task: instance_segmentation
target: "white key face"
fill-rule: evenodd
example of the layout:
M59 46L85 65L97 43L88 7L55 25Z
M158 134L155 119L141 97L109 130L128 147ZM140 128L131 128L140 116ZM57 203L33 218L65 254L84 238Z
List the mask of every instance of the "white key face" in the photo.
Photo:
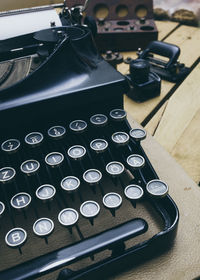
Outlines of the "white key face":
M125 119L127 115L125 111L122 109L115 109L110 112L110 117L114 120L116 120L121 121Z
M82 146L78 145L77 145L70 147L68 150L68 154L71 158L75 160L82 159L86 153L86 149Z
M49 154L45 157L45 162L49 165L53 167L58 166L63 162L64 158L63 154L62 154L58 152L53 152Z
M124 171L124 165L122 163L115 161L108 163L106 167L106 171L111 175L113 176L117 176L121 175Z
M168 185L162 181L160 180L154 179L156 180L153 180L149 182L148 183L146 187L147 190L149 194L151 194L153 196L159 197L163 197L167 195L168 193Z
M38 220L34 223L33 228L34 233L39 236L42 237L48 236L52 232L54 228L54 224L52 220L47 218L42 218Z
M31 196L27 193L20 193L16 194L13 198L12 196L11 203L12 207L16 209L22 209L27 207L31 202Z
M16 139L9 139L2 143L1 148L4 152L6 152L10 153L14 152L18 150L20 146L20 141Z
M95 114L97 115L94 115L90 118L90 122L94 125L98 126L102 126L106 125L106 124L108 120L107 116L106 116L102 114Z
M87 127L87 123L85 121L81 120L74 120L76 121L72 121L69 126L70 129L75 132L83 132L85 131Z
M83 203L80 208L80 211L83 216L87 218L91 218L95 217L99 214L100 210L100 208L99 204L94 201L87 201Z
M5 241L8 246L13 247L17 247L22 246L25 242L27 238L27 234L25 230L21 228L14 228L8 232L5 238Z
M1 169L0 170L0 182L4 183L6 182L10 182L14 177L16 173L15 169L14 169L11 167L5 167Z
M30 175L34 173L39 169L40 165L38 161L34 160L28 160L24 162L20 165L22 166L20 167L22 172L28 174L26 175Z
M136 155L130 155L127 159L127 161L128 165L136 169L142 168L145 164L145 161L143 157L139 155L135 154Z
M5 209L5 207L4 203L0 201L0 216L4 213Z
M59 222L64 226L68 227L72 226L76 224L79 218L79 216L78 212L74 209L70 208L65 208L67 209L64 209L59 213L58 218Z
M132 185L127 186L124 191L125 196L129 199L132 200L138 200L143 197L144 192L143 190L140 186L132 184Z
M103 152L107 149L108 145L107 141L103 139L96 139L94 140L90 143L90 145L91 149L98 153L99 153Z
M74 191L78 189L80 185L80 181L77 177L73 176L68 176L64 178L61 182L61 187L66 191L70 192Z
M139 141L140 141L146 138L146 131L142 129L133 129L130 131L130 135L134 140Z
M55 127L51 127L48 131L48 135L53 138L55 139L59 139L63 137L65 135L66 131L66 129L62 126L53 126Z
M117 144L122 145L120 144L124 144L124 145L128 143L129 139L129 135L127 133L123 132L117 132L113 134L112 137L112 141Z
M55 195L56 194L56 190L54 186L47 184L45 184L41 186L36 190L36 195L40 200L44 200L44 201L52 199Z
M42 133L38 132L32 132L28 134L25 138L25 142L30 145L35 146L41 143L42 142L44 137L43 137Z
M83 175L83 177L84 181L85 181L90 184L95 184L99 183L102 177L102 175L100 171L96 169L89 169L91 170L87 170Z
M103 203L105 207L115 209L121 206L122 202L122 199L120 195L116 193L110 193L106 194L103 198Z

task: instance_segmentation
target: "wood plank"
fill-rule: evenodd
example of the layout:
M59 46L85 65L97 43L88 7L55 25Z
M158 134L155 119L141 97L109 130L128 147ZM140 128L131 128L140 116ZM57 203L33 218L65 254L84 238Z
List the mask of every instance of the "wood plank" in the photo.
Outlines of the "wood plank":
M199 141L200 137L200 130L199 126L200 122L200 109L199 109L192 120L191 121L177 142L172 151L171 154L176 160L185 170L189 175L196 183L200 182L200 149Z
M200 63L192 72L183 83L177 90L175 94L171 97L169 101L166 109L160 122L155 134L155 137L160 144L167 150L171 153L175 146L190 123L200 108L200 102L199 85L198 81L200 76Z
M179 26L165 41L181 46L181 52L180 61L184 63L190 68L194 62L198 59L199 55L200 29L195 27L185 26ZM161 101L175 85L166 81L162 81L161 95L158 97L143 103L138 104L126 96L125 96L124 100L125 108L131 115L135 119L140 123L144 120ZM127 67L120 66L120 71L127 73Z
M159 124L159 122L160 122L165 110L168 103L168 101L165 102L165 103L152 118L147 124L145 127L146 130L152 135L154 135L157 128Z

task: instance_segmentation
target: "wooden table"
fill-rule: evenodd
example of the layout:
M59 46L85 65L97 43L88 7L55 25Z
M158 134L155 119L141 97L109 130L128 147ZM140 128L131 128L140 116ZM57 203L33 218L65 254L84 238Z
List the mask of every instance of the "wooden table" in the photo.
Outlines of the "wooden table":
M186 67L191 67L192 70L190 74L181 85L176 84L165 81L162 81L162 88L160 96L143 103L136 103L126 96L124 98L125 108L132 117L139 123L144 126L165 149L178 161L189 175L198 183L200 180L200 147L199 143L200 135L200 92L199 88L200 84L200 51L199 47L200 41L200 29L195 27L185 26L174 22L156 21L159 32L159 40L178 45L181 49L180 62L185 63ZM124 64L120 64L117 69L124 74L128 73L128 65ZM136 52L125 52L124 56L136 57Z

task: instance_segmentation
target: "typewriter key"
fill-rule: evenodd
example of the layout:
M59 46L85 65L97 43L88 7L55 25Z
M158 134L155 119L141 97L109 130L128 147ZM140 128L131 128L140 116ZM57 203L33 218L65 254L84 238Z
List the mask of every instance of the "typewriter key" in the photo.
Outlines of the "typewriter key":
M141 199L143 197L144 193L143 189L140 186L132 184L130 185L129 185L125 188L124 192L125 196L129 199L133 206L136 208L136 201Z
M94 185L99 183L102 178L102 175L100 171L96 169L90 169L86 171L85 171L83 175L83 177L84 181L91 185Z
M121 206L122 202L122 198L119 194L112 192L111 193L107 193L103 198L103 203L106 208L109 209L112 215L115 216L115 211Z
M70 208L65 208L67 209L63 209L60 213L59 212L58 219L60 223L61 224L66 227L70 227L69 228L75 225L77 222L79 218L79 216L78 212L74 209Z
M85 201L80 207L80 213L81 213L83 217L88 218L92 226L94 223L94 218L98 215L100 211L100 207L98 203L94 201Z
M53 126L55 127L51 127L48 131L48 135L52 138L55 139L59 139L63 137L65 135L66 131L66 129L62 126Z
M45 238L46 243L48 243L47 237L51 234L54 229L54 223L51 219L47 218L41 218L39 219L34 223L33 227L33 231L37 236Z
M0 201L0 218L2 216L5 210L5 206L4 203Z
M27 136L26 134L25 141L28 145L30 145L34 147L40 144L41 144L41 141L42 143L44 137L43 137L42 133L38 132L33 132L29 133Z
M80 180L77 177L73 176L69 176L65 177L61 182L61 185L62 189L70 193L75 191L79 188L80 184Z
M168 185L164 182L160 180L156 179L154 180L153 180L147 183L146 188L146 189L148 193L149 194L154 197L160 198L165 197L168 193L168 189L169 191Z
M130 131L130 135L134 140L139 142L140 141L145 139L146 137L146 131L142 129L133 129Z
M7 245L13 248L21 247L25 242L27 238L27 234L25 230L21 228L14 228L12 229L6 234L5 241Z
M90 119L90 121L93 125L98 126L104 126L106 125L108 120L107 116L106 116L102 114L95 114L97 115L93 115Z
M20 141L16 139L9 139L2 143L1 148L4 152L12 153L17 151L19 149L20 145Z
M5 168L1 168L0 171L0 182L5 183L7 183L11 181L14 177L16 173L15 169L11 167L3 167Z
M80 160L84 157L86 153L86 149L82 146L78 145L74 145L76 146L73 146L68 149L68 153L69 157L70 157L75 160Z
M117 132L113 134L112 137L112 141L116 144L120 146L124 146L124 145L128 144L129 140L129 135L127 133L123 132Z
M110 112L110 116L113 120L117 121L121 121L125 120L127 115L125 111L122 109L115 109Z
M134 155L130 155L127 159L127 161L128 165L134 169L138 169L142 168L145 164L145 161L143 157L137 154L132 154Z
M26 174L28 175L32 175L32 174L36 173L36 172L39 168L40 167L40 163L38 161L34 160L28 160L24 162L23 162L20 167L21 171Z
M38 198L43 201L45 202L53 199L56 193L56 191L55 187L49 184L43 184L45 185L41 185L36 191L36 194L37 198Z
M20 210L24 209L24 208L28 207L28 206L31 202L31 196L27 193L21 192L23 193L19 193L12 197L12 198L10 202L13 208Z
M121 163L116 161L112 161L114 162L111 162L106 165L106 169L107 173L114 177L119 176L124 172L124 165Z
M76 121L72 121L69 126L69 127L73 132L80 133L84 132L87 128L87 123L85 121L81 120L74 120Z
M51 152L53 153L49 153L45 158L45 162L52 167L59 167L59 165L63 162L64 158L63 154L62 154L58 152Z
M97 153L102 153L108 148L108 144L106 140L102 139L96 139L92 141L91 141L90 145L91 149L95 151Z

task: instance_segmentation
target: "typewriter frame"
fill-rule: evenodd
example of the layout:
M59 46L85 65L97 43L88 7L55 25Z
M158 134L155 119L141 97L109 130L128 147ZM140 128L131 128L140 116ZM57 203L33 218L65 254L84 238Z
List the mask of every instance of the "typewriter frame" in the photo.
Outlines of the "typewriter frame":
M115 108L123 109L123 94L127 89L127 84L126 80L122 75L118 73L100 57L93 46L89 31L84 27L72 27L79 28L87 32L79 39L69 40L65 38L48 59L32 74L21 82L1 92L3 98L0 108L0 115L6 117L11 111L14 117L20 112L19 119L23 120L23 115L29 111L30 107L35 108L42 108L48 103L47 120L56 101L56 105L61 107L63 111L67 100L71 102L75 102L75 90L61 95L59 97L50 95L45 99L40 94L40 87L51 93L52 82L44 75L45 79L41 81L41 84L34 87L34 92L38 92L37 99L31 103L26 99L27 91L38 77L38 72L41 76L46 72L50 73L51 69L59 68L60 64L63 60L63 55L65 55L73 65L78 66L78 63L82 63L80 69L90 77L91 71L107 69L107 75L111 78L104 81L103 78L98 88L93 84L88 83L87 86L83 85L79 90L76 90L76 96L80 96L85 105L85 92L95 92L94 96L90 99L94 102L95 111L103 113L109 109L109 111ZM123 242L118 241L114 246L110 257L103 260L78 271L73 271L68 269L62 270L58 279L72 280L79 279L91 279L94 277L98 279L105 277L110 276L113 271L118 272L122 270L127 266L134 265L166 250L172 245L176 235L179 217L178 209L171 197L168 195L161 199L151 199L151 203L165 224L163 230L155 235L150 239L136 245L131 248L124 250ZM88 256L88 252L83 253L81 257L77 258L67 258L65 262L59 258L59 252L65 252L66 246L53 252L4 271L0 272L0 278L10 280L34 279L77 261L79 259ZM138 144L138 148L143 155L151 173L155 179L158 177L151 164L142 147ZM82 51L86 53L86 58L91 56L92 60L89 64L78 57L79 58L75 61L68 56L78 53L80 55ZM22 92L18 97L14 98L13 93L13 89ZM42 268L41 260L45 261L49 269L47 270ZM88 241L94 240L96 236L88 238ZM86 70L82 69L85 62L87 65ZM130 130L131 128L127 120L126 125ZM90 251L90 254L98 252L94 247L94 252ZM57 73L55 73L54 82L57 80ZM81 102L75 108L81 108ZM64 70L58 75L62 75L66 72ZM72 116L74 108L69 111ZM101 94L103 88L104 90L103 97ZM115 86L115 92L111 89ZM33 92L29 92L31 97ZM71 246L77 246L77 242L75 244ZM87 40L88 44L84 44ZM12 100L16 100L13 104ZM81 249L81 241L79 244ZM7 96L12 97L7 99ZM60 118L58 113L58 119Z

